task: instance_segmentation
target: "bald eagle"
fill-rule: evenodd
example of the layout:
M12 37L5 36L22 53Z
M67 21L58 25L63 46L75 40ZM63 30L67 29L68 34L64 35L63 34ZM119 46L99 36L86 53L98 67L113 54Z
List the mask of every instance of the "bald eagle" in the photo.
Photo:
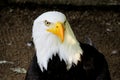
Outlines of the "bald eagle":
M29 67L26 75L25 80L68 80L111 80L110 77L110 76L107 63L104 56L93 47L87 44L82 43L77 40L73 32L69 23L66 18L66 17L63 13L56 11L50 11L42 14L36 19L35 20L33 25L32 34L33 42L35 47L36 53L33 58Z

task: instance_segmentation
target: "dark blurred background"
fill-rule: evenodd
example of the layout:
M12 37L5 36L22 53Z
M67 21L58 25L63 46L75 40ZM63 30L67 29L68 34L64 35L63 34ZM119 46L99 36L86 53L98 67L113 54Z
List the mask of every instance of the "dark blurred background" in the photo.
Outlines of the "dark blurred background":
M32 25L35 18L44 12L48 11L52 11L54 10L59 11L63 13L67 16L68 21L69 21L74 32L78 40L84 43L86 42L86 37L90 39L93 43L96 48L104 55L108 63L109 67L110 73L112 80L120 80L120 1L118 0L0 0L0 80L24 80L25 74L28 67L35 52L34 47L32 47L30 41L33 39L31 38L32 32Z

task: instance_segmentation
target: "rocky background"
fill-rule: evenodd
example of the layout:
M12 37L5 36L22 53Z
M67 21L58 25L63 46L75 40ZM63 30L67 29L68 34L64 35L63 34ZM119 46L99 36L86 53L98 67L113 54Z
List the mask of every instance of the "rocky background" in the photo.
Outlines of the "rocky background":
M94 45L105 57L108 63L111 76L112 80L120 80L120 10L119 1L111 0L110 1L116 2L114 3L118 6L114 5L105 6L101 5L103 4L99 5L80 5L78 5L82 3L79 1L83 1L86 4L88 4L84 1L89 1L89 3L89 4L93 4L92 2L93 0L90 3L90 0L74 0L73 5L71 4L73 0L66 2L66 4L63 4L62 0L58 0L58 2L62 2L59 5L54 3L57 0L51 0L54 2L49 4L48 4L47 0L34 0L34 2L29 2L31 3L26 2L29 0L11 0L9 1L5 0L1 0L0 7L0 80L24 80L26 71L30 63L32 58L35 53L34 47L32 47L30 43L31 39L32 29L32 25L35 18L44 12L54 10L63 12L67 17L76 36L78 40L85 43L86 41L86 37L90 39L94 44ZM105 1L106 3L106 0L99 0L99 1ZM45 3L44 5L42 4L41 6L41 2ZM94 1L97 2L98 0ZM68 0L63 0L66 1Z
M74 5L78 6L83 5L98 5L96 6L101 5L120 5L120 0L0 0L0 4L2 5L8 3L32 3L43 4L41 5L46 4L50 4L55 5L58 4L56 5L60 4L69 5Z

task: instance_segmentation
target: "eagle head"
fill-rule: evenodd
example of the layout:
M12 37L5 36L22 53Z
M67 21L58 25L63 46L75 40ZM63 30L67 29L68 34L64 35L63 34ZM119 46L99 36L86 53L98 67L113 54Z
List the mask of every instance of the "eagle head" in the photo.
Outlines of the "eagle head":
M44 69L47 70L48 64L49 59L52 59L52 56L58 54L61 60L64 60L66 64L67 69L69 70L71 67L73 63L77 65L78 61L82 60L81 59L81 56L83 52L78 41L77 40L71 28L69 23L66 18L66 17L63 13L56 11L50 11L46 12L42 14L36 19L34 20L32 32L33 41L35 45L35 48L37 57L37 61L42 72Z

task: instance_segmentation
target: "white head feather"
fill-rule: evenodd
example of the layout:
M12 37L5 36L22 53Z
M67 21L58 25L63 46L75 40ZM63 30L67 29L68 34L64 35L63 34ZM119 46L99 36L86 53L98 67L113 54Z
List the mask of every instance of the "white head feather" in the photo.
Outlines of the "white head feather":
M60 12L54 11L49 11L51 12L47 12L42 14L34 21L32 35L34 44L35 44L36 53L37 57L37 61L41 69L42 72L44 68L46 70L47 70L48 64L49 59L52 59L52 56L58 54L61 60L63 60L67 63L66 64L67 69L70 69L73 63L76 65L77 65L78 61L81 61L81 56L83 52L78 41L76 39L76 37L75 37L73 32L67 20L66 19L65 15ZM48 28L50 28L45 25L45 20L46 20L52 23L53 26L56 22L63 22L61 23L67 22L64 25L65 29L64 38L64 42L61 43L60 39L55 35L47 31Z

